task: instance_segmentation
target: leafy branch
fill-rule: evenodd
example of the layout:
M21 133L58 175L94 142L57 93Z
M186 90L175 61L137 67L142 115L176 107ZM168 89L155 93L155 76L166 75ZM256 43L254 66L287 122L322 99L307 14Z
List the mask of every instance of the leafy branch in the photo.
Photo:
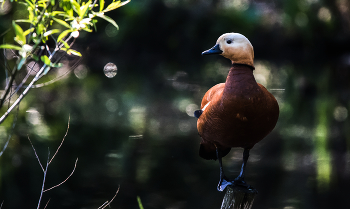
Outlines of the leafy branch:
M96 28L97 17L106 20L117 28L119 28L115 21L109 17L105 15L105 13L116 9L130 2L129 0L123 2L114 0L105 8L105 0L99 0L99 6L96 0L93 3L91 0L87 1L73 0L60 0L57 5L55 0L18 0L18 3L26 6L28 10L28 15L26 19L13 20L12 24L15 36L14 43L5 43L0 46L1 49L10 50L16 55L16 64L10 72L12 72L7 79L5 90L1 97L0 106L1 110L5 103L10 101L11 97L18 92L20 88L16 88L14 93L10 94L17 72L21 70L29 61L34 61L43 65L29 83L24 90L0 118L0 125L4 121L11 112L22 100L37 81L48 73L51 69L60 67L63 65L57 61L52 61L58 51L62 51L69 55L82 56L81 53L71 48L76 38L79 38L79 31L83 30L89 32L93 32L92 28ZM55 44L53 52L49 50L48 40L53 40ZM27 76L20 86L26 82Z

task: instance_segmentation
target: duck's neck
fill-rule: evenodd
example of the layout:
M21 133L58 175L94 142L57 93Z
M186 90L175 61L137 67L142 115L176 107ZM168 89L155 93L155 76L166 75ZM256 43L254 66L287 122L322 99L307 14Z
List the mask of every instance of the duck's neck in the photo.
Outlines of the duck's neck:
M248 65L242 64L232 64L232 66L230 70L226 80L224 94L227 93L231 94L234 92L244 93L246 91L256 86L257 84L253 74L254 67Z

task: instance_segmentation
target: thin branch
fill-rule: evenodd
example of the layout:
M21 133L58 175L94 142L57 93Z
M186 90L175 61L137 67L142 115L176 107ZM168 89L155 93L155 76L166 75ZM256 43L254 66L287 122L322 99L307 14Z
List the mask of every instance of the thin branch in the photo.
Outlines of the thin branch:
M5 200L3 200L0 206L0 209L2 208L4 201Z
M12 71L11 78L10 76L10 81L7 85L5 89L5 92L1 99L0 104L0 109L2 108L7 96L9 92L12 87L12 85L18 71L15 66Z
M46 82L31 86L33 87L31 88L40 88L54 83L62 79L72 71L73 70L69 70L67 71L62 75L51 80Z
M47 44L45 45L46 47L46 49L49 55L50 57L51 55L51 53L49 48Z
M0 124L7 118L9 114L13 109L16 106L21 102L24 97L28 92L32 85L39 79L39 75L43 72L46 66L45 64L36 75L25 90L22 93L12 105L2 116L0 119Z
M15 126L17 121L19 109L19 105L18 104L17 109L16 115L15 117L12 125L12 129L4 146L1 152L0 151L0 156L2 156L2 155L6 149L10 140L12 136L12 134L14 131Z
M42 75L47 65L45 63L42 67L30 83L27 87L20 95L17 99L12 105L0 118L0 124L6 119L15 106L21 102L30 89L34 84L36 82L40 79L43 75ZM64 45L62 44L59 46L56 45L55 49L49 57L50 61L52 58L58 50L59 51ZM65 40L66 42L69 41L72 37L72 35L71 35ZM73 40L73 42L72 45L74 42Z
M98 209L99 209L106 205L109 201L107 201L103 203Z
M57 187L61 185L67 181L73 174L76 168L77 163L78 159L78 157L75 162L75 164L72 172L71 173L65 180L58 184L50 188L43 191L44 192L48 191Z
M27 93L28 93L29 89L33 86L35 82L39 80L43 75L42 73L43 73L47 65L45 63L42 67L30 83L22 93L12 105L12 106L8 108L8 109L0 118L0 124L7 118L9 114L17 104L19 104ZM56 46L55 50L50 54L49 59L50 59L50 61L57 51L59 51L64 45L62 44L58 46L56 44ZM68 42L72 37L71 35L64 41ZM71 44L72 46L75 41L75 38ZM0 101L3 102L4 100ZM1 104L0 107L1 109ZM15 72L17 72L16 70ZM12 86L12 83L11 84Z
M44 190L45 183L47 172L47 171L49 164L50 151L48 149L48 156L46 165L44 173L43 184L42 182L42 187L39 200L38 203L37 209L39 209L42 197Z
M107 201L98 208L99 209L103 209L110 205L115 198L119 192L120 188L120 184L118 187L118 189L116 193L112 198L110 201Z
M34 83L40 79L41 75L44 71L47 65L45 63L42 67L30 83L27 87L12 105L1 117L0 120L0 124L7 118L9 114L13 109L16 105L20 103L24 97L28 92ZM49 58L51 60L54 55L59 49L55 50Z
M16 90L9 96L8 100L10 100L14 94L18 92L21 87L22 89L22 87L29 77L34 68L37 63L36 61L35 64L33 66L22 81L21 82L16 88ZM40 51L38 55L40 57L43 51L41 48Z
M0 35L1 38L3 36L11 30L11 28L8 29Z
M28 135L28 139L34 151L36 157L39 163L39 164L41 167L43 171L44 173L45 171L41 163L39 158L33 145Z
M8 101L6 100L10 101L10 99L14 96L12 95L16 94L23 85L27 80L33 70L33 69L35 65L34 65L23 79L21 82L21 84L16 87L15 91L10 94L10 96L5 100Z
M47 206L50 201L50 199L49 199L46 204L44 208L45 209L46 209ZM1 209L1 208L0 207L0 209Z
M58 152L64 141L67 135L69 130L70 120L70 115L69 115L67 127L66 132L62 140L60 145L58 147L56 151L53 156L49 162L49 164L50 164Z

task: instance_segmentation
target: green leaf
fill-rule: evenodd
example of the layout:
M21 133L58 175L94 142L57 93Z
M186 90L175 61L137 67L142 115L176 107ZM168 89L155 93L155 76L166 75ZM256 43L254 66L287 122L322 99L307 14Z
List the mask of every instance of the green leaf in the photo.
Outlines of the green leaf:
M24 36L28 35L29 33L34 31L34 28L31 28L23 32Z
M53 34L58 33L61 31L57 29L53 29L53 30L48 31L44 33L44 37L46 37Z
M130 2L130 0L128 0L123 2L119 1L113 2L109 5L108 5L106 9L102 11L106 12L110 11L125 5L126 4Z
M59 14L65 14L65 12L61 11L54 11L50 14L53 16L55 16Z
M0 45L0 48L8 49L21 50L22 48L18 46L9 44L2 44L4 45Z
M67 54L70 54L68 55L72 54L78 56L82 57L80 56L82 56L80 52L77 51L72 49L68 49L67 52Z
M98 21L96 19L92 19L92 22L95 30L97 33L97 29L96 24Z
M115 1L117 2L113 2L107 6L108 7L104 10L105 12L113 10L121 6L119 6L121 3L121 1Z
M63 31L59 36L58 35L57 42L59 42L69 33L73 31L74 30L71 29Z
M87 10L89 9L89 5L91 4L91 1L88 1L85 5L80 8L80 13L79 17L82 18L86 15Z
M31 7L31 8L35 9L35 7L33 3L28 0L25 0L27 3L28 4L27 7Z
M13 21L12 24L13 22L13 26L15 30L16 38L15 37L16 41L17 41L22 45L26 44L26 39L23 33L23 32L22 28Z
M98 15L98 17L102 18L109 22L119 30L119 27L113 19L105 15Z
M100 5L100 13L104 8L105 1L103 0L101 0L99 1Z
M23 20L25 19L21 20L15 20L15 22L19 22L28 23L33 23L33 22L29 20Z
M53 17L53 21L54 20L58 23L68 28L71 28L71 26L67 23L64 21Z
M137 196L137 198L138 204L140 209L144 209L144 208L142 204L141 200L139 196Z
M82 29L88 32L92 32L94 31L88 28L84 28Z
M43 63L49 66L51 65L51 61L46 55L42 55L44 56L41 56L41 61L45 62Z
M39 57L37 55L33 54L32 57L35 61L39 61Z
M66 41L62 40L61 41L64 45L66 49L69 49L70 47ZM65 49L64 51L66 51ZM61 49L62 49L62 48L61 47Z
M80 10L80 6L79 3L78 3L74 0L70 0L72 6L74 11L80 16L81 14Z
M46 27L41 23L39 23L36 28L36 31L37 35L41 36L46 29Z

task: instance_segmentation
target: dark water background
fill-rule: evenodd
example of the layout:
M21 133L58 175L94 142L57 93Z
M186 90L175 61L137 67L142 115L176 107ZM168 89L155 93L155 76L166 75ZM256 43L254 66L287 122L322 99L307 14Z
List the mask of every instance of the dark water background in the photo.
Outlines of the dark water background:
M224 81L231 63L221 56L201 57L201 52L213 46L220 35L227 32L238 32L244 34L253 44L255 51L255 78L274 94L280 104L280 118L274 131L252 149L247 168L246 180L260 191L252 208L267 209L306 209L350 208L349 190L350 182L350 132L348 112L350 105L350 2L346 0L231 0L135 0L108 15L116 20L120 27L119 32L101 18L98 24L98 32L81 34L73 47L83 54L83 59L70 74L54 84L32 90L21 104L16 128L8 148L0 159L0 200L3 204L2 208L33 208L37 206L43 178L43 174L27 138L29 135L43 164L47 160L48 146L52 156L65 134L69 115L71 119L69 132L59 152L48 169L46 184L48 188L64 180L72 171L75 160L79 158L76 170L71 178L59 187L44 193L41 209L50 198L47 208L97 208L114 195L120 184L120 190L110 208L129 209L138 209L137 196L141 198L144 209L158 209L219 208L224 194L216 191L219 174L218 162L201 159L197 154L200 140L196 128L196 120L191 114L199 106L203 95L211 86ZM223 161L228 176L232 178L238 175L241 163L242 149L236 148ZM0 16L0 33L11 27L11 19L25 14L25 8L13 6L9 12ZM70 69L79 60L71 57L64 60L65 68L52 72L46 80L53 79ZM0 140L2 148L9 133L13 115L0 128ZM110 61L118 67L116 76L109 78L104 75L103 68ZM1 73L1 79L5 80L5 74Z

